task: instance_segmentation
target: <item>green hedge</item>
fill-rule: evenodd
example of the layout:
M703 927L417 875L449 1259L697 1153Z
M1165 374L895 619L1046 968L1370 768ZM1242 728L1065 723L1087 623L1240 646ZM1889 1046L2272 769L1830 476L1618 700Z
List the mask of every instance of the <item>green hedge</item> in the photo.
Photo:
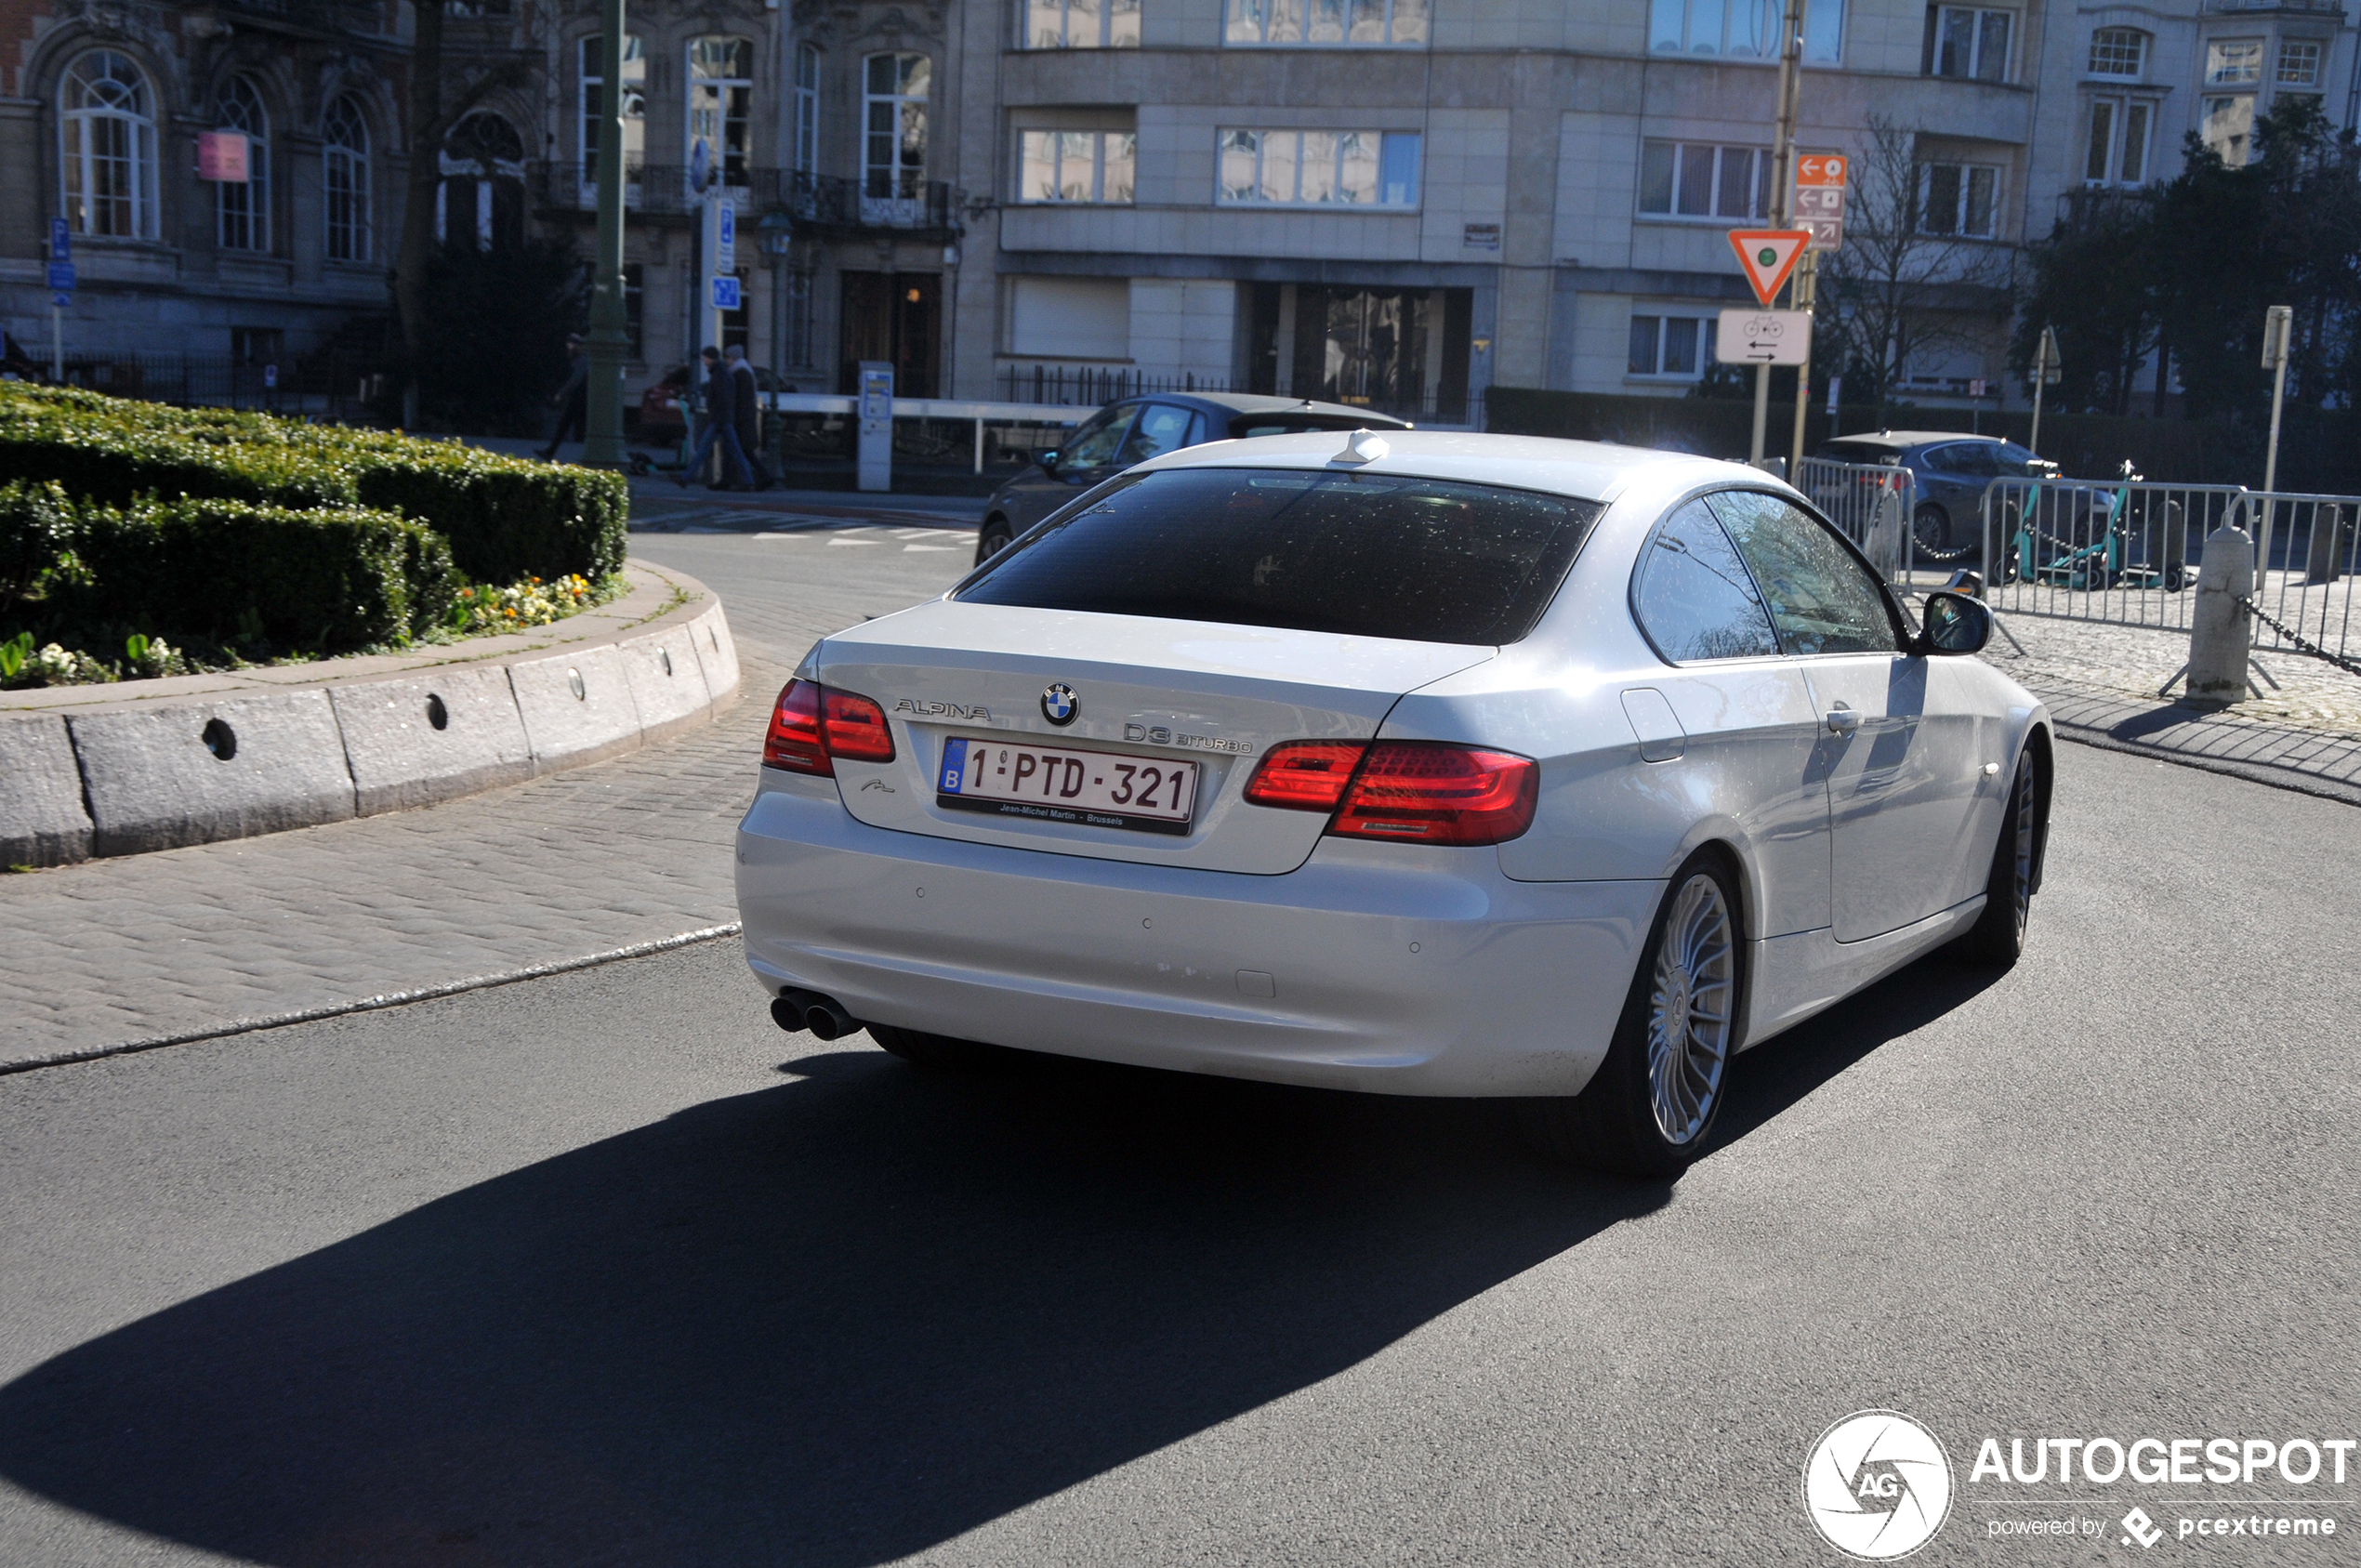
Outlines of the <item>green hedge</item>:
M503 583L530 575L604 577L622 566L627 542L627 488L620 475L514 459L468 447L381 432L313 426L261 415L117 400L85 391L0 383L0 481L58 481L75 496L124 507L144 494L216 498L286 507L360 506L398 512L443 534L458 567L477 580Z
M34 560L46 551L50 575L43 607L49 619L81 626L119 626L177 640L231 644L258 635L275 647L333 652L400 639L447 616L459 585L448 546L435 532L390 512L343 507L295 509L213 497L138 501L126 507L70 501L57 484L27 485L20 481L0 488L0 560Z

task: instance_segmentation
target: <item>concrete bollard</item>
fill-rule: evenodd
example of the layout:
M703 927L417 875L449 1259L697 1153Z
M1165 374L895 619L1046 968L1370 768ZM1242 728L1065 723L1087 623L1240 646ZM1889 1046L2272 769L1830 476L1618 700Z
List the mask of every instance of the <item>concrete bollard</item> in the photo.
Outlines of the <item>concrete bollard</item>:
M2334 584L2342 575L2342 560L2350 530L2341 507L2315 504L2308 549L2305 586Z
M2242 701L2249 692L2249 651L2251 639L2251 617L2243 601L2253 592L2255 571L2254 540L2241 528L2227 524L2206 537L2192 622L2190 653L2183 702L2189 705L2216 709Z
M1889 489L1880 497L1869 532L1866 554L1873 567L1888 581L1897 580L1901 574L1906 527L1901 495L1898 491Z

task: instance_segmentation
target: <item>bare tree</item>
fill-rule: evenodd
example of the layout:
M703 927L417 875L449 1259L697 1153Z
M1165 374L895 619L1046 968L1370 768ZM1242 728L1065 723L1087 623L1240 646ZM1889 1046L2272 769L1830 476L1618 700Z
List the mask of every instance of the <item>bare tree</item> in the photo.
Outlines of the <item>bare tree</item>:
M495 92L524 84L531 75L534 58L511 36L506 48L454 51L445 47L448 20L508 16L509 6L480 0L418 0L413 7L414 33L409 78L408 170L402 231L392 286L408 367L421 360L427 324L426 290L434 247L436 193L442 179L442 154L452 129ZM417 415L415 371L405 371L403 423L414 426Z
M1876 114L1866 121L1867 143L1853 158L1842 249L1821 259L1820 339L1814 359L1867 381L1882 422L1886 407L1914 361L1950 350L1985 348L2007 315L2013 259L2006 247L1959 234L1958 215L1922 212L1919 133Z

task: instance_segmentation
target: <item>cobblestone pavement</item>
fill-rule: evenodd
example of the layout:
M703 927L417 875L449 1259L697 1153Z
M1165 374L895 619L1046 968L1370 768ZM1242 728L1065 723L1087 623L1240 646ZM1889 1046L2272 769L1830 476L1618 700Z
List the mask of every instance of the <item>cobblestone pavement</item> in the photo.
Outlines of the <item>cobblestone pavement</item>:
M810 643L828 631L928 596L953 582L971 557L972 533L937 526L881 528L830 521L775 541L639 534L634 552L698 575L724 598L743 662L740 694L709 726L653 749L433 809L0 878L0 912L10 930L0 964L0 1068L426 989L653 942L735 920L728 838L749 794L769 700Z
M767 494L708 499L663 485L635 499L635 552L697 576L724 597L745 670L739 698L708 727L653 750L426 810L0 878L0 910L11 930L0 962L0 1069L429 991L678 939L735 919L727 843L749 790L769 698L818 636L940 591L963 573L971 552L974 501ZM2155 697L2186 641L2123 628L2010 615L2021 652L1998 639L1990 657L2048 699L2070 736L2361 801L2361 680L2265 655L2282 692L2223 716L2194 716Z

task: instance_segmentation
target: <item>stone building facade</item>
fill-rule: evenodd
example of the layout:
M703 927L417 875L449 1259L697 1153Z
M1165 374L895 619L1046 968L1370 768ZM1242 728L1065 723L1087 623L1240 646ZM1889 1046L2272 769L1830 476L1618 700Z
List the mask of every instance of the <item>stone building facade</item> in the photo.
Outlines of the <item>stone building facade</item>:
M843 391L859 360L893 362L904 395L1053 399L1132 381L1352 399L1455 423L1490 384L1681 395L1708 365L1707 320L1745 297L1722 234L1765 215L1774 82L1774 0L637 0L623 81L602 81L590 0L474 0L448 7L458 47L530 56L530 81L492 95L443 151L439 218L494 244L523 224L590 237L596 115L611 89L624 98L634 389L682 362L699 338L702 254L692 170L699 139L737 207L744 307L719 324L791 389ZM413 12L402 0L0 0L0 185L19 220L0 227L0 320L26 349L47 343L46 219L68 217L81 281L65 331L72 349L294 357L382 327L409 164L405 94ZM1952 252L2006 261L2077 191L2169 178L2188 133L2243 159L2256 115L2308 94L2341 126L2361 112L2353 23L2336 0L1808 0L1800 141L1859 156L1873 119L1907 134L1915 212ZM1928 402L2001 377L2002 323L1989 314L1904 373ZM196 178L195 137L216 127L248 131L260 178L236 192Z

